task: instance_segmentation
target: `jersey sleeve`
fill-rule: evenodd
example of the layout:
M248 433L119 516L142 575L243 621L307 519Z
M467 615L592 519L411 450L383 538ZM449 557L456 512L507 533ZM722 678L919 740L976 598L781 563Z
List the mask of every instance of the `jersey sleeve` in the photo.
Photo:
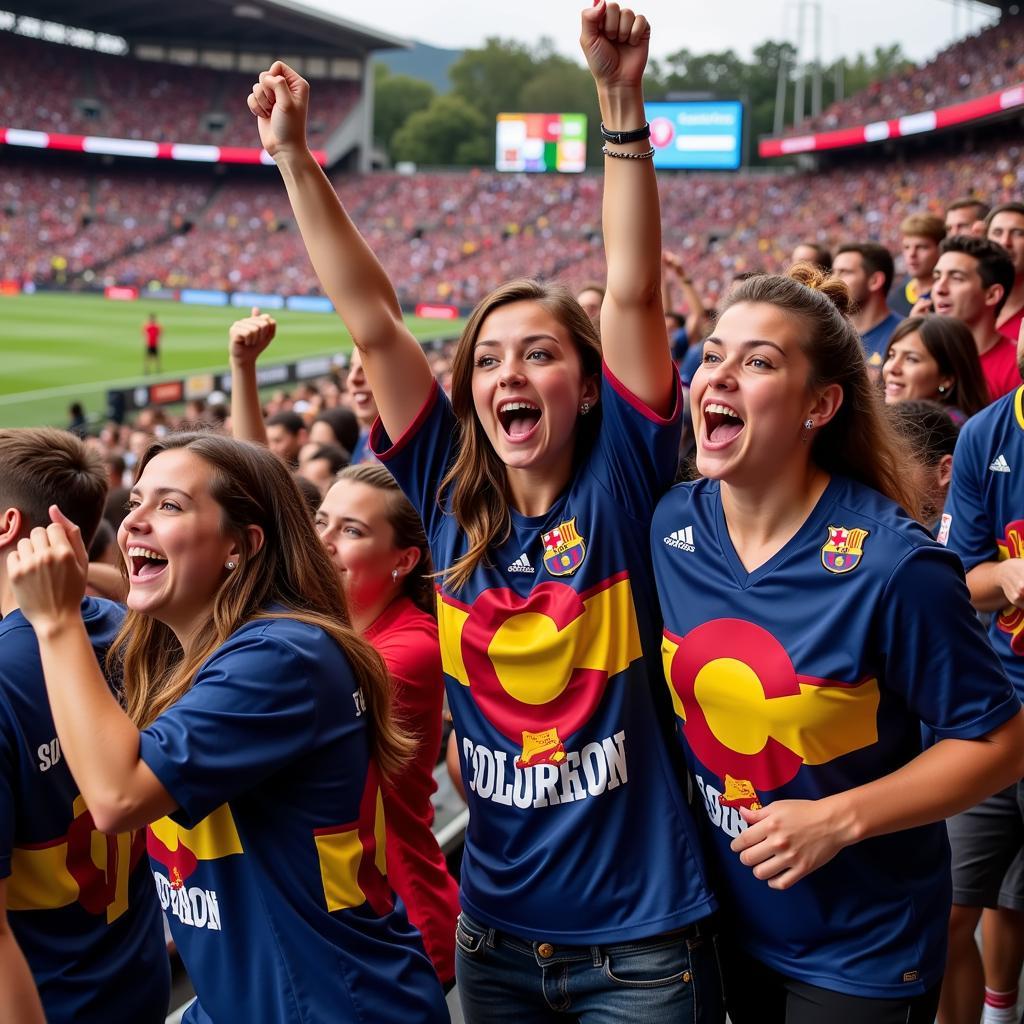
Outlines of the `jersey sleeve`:
M997 529L986 507L979 473L982 468L978 463L981 457L975 444L973 424L968 423L963 429L957 441L953 462L953 471L939 534L940 541L957 554L968 572L980 563L998 559L998 552L996 541Z
M397 440L390 439L379 419L373 425L370 436L370 449L391 472L421 517L428 538L434 537L443 515L438 499L439 486L450 465L458 429L457 421L450 402L435 380L429 396L414 421Z
M0 703L0 880L11 875L11 860L13 852L15 824L14 815L14 775L16 763L13 724L7 714L4 705Z
M682 391L678 374L673 374L675 391L672 411L668 417L660 416L629 391L605 365L601 392L602 423L590 466L619 505L635 518L648 520L659 497L672 483L677 470L682 418Z
M433 636L418 623L390 632L387 636L371 640L385 662L393 682L393 702L402 720L411 727L427 716L436 714L440 719L444 687L439 643L435 632Z
M323 671L316 665L317 650L301 650L286 640L256 630L228 643L201 667L193 687L141 734L140 755L181 808L172 817L186 827L192 827L222 804L251 789L295 759L309 752L314 742L317 712L314 681Z
M915 548L896 565L879 603L878 627L884 670L884 688L897 693L937 738L976 739L994 730L1015 715L1021 706L974 613L963 576L954 558L937 546Z

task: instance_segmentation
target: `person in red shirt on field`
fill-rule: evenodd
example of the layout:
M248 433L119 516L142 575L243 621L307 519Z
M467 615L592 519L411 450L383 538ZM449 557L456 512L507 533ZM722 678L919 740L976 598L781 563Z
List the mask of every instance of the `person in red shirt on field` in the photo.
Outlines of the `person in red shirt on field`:
M388 880L404 903L410 922L418 928L440 979L447 986L455 977L454 950L456 922L459 911L458 889L431 829L433 814L431 797L437 787L432 774L441 748L443 683L437 624L433 614L434 596L431 559L420 518L387 469L378 463L365 463L342 470L316 513L316 527L341 577L353 626L381 654L393 680L392 707L403 728L419 740L414 757L401 774L400 785L383 787Z
M143 327L143 333L145 340L145 348L143 364L143 374L148 374L155 366L155 370L158 374L161 369L159 346L163 328L157 321L156 314L150 313L147 322Z

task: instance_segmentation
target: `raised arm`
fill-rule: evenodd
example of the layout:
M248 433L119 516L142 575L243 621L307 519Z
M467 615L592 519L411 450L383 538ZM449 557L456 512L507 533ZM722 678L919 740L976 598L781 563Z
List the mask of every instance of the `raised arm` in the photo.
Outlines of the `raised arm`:
M121 832L136 829L172 812L178 805L139 755L140 732L114 697L100 669L81 616L80 605L84 591L87 557L78 528L52 506L50 512L53 521L47 529L35 528L8 557L8 573L18 606L34 628L37 637L50 707L63 753L99 832Z
M671 292L667 283L670 275L675 276L680 285L687 311L685 325L690 345L700 342L706 316L706 311L700 296L687 273L681 258L675 253L665 251L662 256L665 267L663 290L663 298ZM666 301L666 310L671 308Z
M232 383L231 402L232 435L237 439L267 445L267 434L259 398L256 369L257 358L269 345L276 333L276 323L268 314L260 314L258 307L253 307L251 316L237 321L229 329L229 352Z
M660 415L670 412L676 386L664 321L661 292L661 228L658 190L652 159L635 157L651 151L649 138L621 145L606 143L606 149L619 156L605 156L603 212L603 228L607 267L607 289L601 315L602 346L607 367L630 391ZM608 130L626 132L642 128L646 121L641 81L647 62L650 28L646 18L603 0L596 6L582 12L581 44L597 87L602 119Z
M29 967L11 930L7 916L7 879L3 877L0 881L0 1024L46 1024L39 997Z
M317 276L360 350L364 367L385 428L393 439L405 431L420 410L433 386L433 377L421 347L405 325L395 290L381 265L348 216L337 194L309 151L306 139L306 120L310 85L283 62L277 61L261 74L248 99L249 109L256 115L262 144L276 162L286 186L292 209Z

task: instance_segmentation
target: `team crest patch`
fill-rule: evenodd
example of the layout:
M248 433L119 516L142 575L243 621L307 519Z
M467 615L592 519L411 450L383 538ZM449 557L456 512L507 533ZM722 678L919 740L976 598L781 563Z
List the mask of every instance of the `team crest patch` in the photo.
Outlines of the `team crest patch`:
M576 530L576 517L541 535L544 548L543 563L548 572L555 576L570 576L581 566L586 554L585 540Z
M837 574L847 573L856 568L863 556L863 543L870 532L859 528L850 529L830 525L828 529L829 537L821 549L821 561L824 568L830 572Z

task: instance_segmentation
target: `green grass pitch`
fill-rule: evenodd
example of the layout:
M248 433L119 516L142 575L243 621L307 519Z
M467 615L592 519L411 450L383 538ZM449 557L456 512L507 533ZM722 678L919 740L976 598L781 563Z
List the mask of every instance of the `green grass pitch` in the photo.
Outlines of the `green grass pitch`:
M166 301L111 302L99 295L41 294L0 297L0 428L51 424L66 427L69 404L81 401L90 420L103 415L107 390L202 372L223 371L227 366L227 331L232 322L250 311L225 307L188 306ZM351 351L351 338L336 315L269 310L278 322L277 337L260 361L268 366L307 356ZM155 312L164 329L161 345L162 374L146 378L142 372L144 345L142 326L150 312ZM409 327L420 340L455 336L462 322L408 318Z

